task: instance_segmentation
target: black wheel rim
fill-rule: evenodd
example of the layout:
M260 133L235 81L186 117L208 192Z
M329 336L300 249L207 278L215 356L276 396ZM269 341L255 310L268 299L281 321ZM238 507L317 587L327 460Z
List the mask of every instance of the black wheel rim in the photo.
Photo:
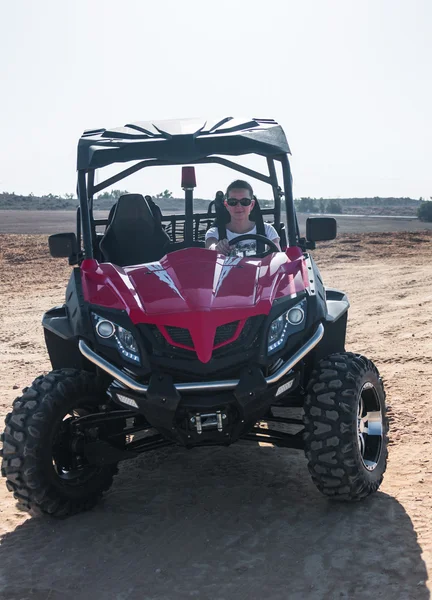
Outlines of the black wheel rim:
M383 412L376 388L371 382L366 382L363 386L359 398L357 420L357 436L359 449L363 465L369 471L373 471L377 468L382 451L384 430L383 423Z

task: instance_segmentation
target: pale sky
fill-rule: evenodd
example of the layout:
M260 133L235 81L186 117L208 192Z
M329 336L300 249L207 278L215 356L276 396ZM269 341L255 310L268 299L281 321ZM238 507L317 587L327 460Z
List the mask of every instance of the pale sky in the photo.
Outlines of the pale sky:
M76 187L76 145L84 129L122 126L128 122L200 116L237 116L273 118L284 127L291 149L295 197L432 196L432 0L219 0L213 3L202 0L0 0L0 123L3 142L0 147L0 191L41 194L74 192ZM180 196L180 167L148 169L114 186L130 191L154 194L166 188ZM236 177L236 173L217 166L197 166L197 197L211 197ZM257 182L258 197L270 197L270 188Z

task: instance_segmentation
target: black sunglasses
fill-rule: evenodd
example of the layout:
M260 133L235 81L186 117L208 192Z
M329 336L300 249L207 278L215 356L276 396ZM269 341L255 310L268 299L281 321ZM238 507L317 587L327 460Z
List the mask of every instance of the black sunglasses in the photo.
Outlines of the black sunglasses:
M228 198L227 200L227 204L232 207L237 206L237 204L241 204L243 206L250 206L252 199L250 198L244 198L240 199L232 198Z

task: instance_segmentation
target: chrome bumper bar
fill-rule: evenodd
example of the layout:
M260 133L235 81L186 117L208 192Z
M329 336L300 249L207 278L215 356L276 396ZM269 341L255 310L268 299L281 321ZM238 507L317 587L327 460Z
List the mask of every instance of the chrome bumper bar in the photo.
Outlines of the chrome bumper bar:
M126 387L137 392L145 394L148 389L148 385L140 383L127 374L110 363L95 352L81 339L79 342L79 348L84 357L106 372ZM324 328L322 324L319 324L316 331L310 339L286 362L273 374L266 378L267 385L271 385L276 383L282 378L319 343L324 334ZM239 383L238 379L227 380L204 382L178 383L174 385L179 392L206 391L221 391L234 389Z

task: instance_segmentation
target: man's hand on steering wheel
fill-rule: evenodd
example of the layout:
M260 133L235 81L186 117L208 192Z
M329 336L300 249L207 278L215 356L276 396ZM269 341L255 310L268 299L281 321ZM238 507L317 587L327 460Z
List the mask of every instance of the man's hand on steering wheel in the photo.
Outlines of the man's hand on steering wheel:
M215 244L213 249L220 253L226 255L227 257L230 253L232 249L227 239L222 239L216 244Z

